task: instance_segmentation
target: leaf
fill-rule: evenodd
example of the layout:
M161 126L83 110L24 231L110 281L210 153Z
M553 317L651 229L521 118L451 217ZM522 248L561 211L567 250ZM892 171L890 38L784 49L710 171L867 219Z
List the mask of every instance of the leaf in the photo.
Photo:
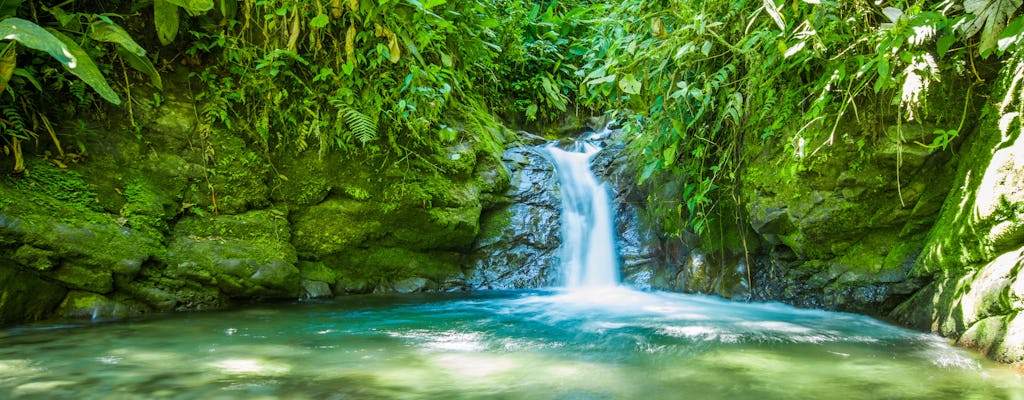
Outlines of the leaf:
M167 0L154 0L153 6L154 8L154 21L159 39L162 45L167 45L173 42L178 32L179 24L178 6L174 5Z
M1002 33L997 43L997 47L1000 52L1004 52L1014 45L1021 44L1024 38L1024 16L1019 16L1008 24Z
M0 0L0 17L5 17L12 16L16 15L17 10L24 1L25 0Z
M11 46L0 57L0 92L6 90L7 85L16 68L16 47Z
M640 93L642 86L641 82L636 79L632 74L625 74L622 78L618 83L620 89L624 92L628 94L636 95Z
M237 14L238 4L237 0L220 0L220 12L224 18L230 20L235 18Z
M376 140L377 136L377 123L373 118L345 104L338 103L334 105L339 108L339 113L343 120L359 141L363 144Z
M327 14L319 14L310 21L310 26L314 28L323 28L327 26L330 20Z
M0 21L0 36L5 40L14 40L30 48L46 52L59 61L68 71L77 76L90 86L105 99L115 104L120 104L120 98L112 89L87 53L72 40L55 30L46 30L31 22L21 19L12 17Z
M964 0L964 7L966 13L974 14L976 18L965 25L964 32L966 37L972 37L980 31L982 35L979 50L982 54L986 54L995 48L1000 34L1004 29L1009 19L1021 5L1024 0Z
M936 43L938 56L942 58L949 49L956 41L956 36L953 34L946 34L939 38Z
M611 74L613 75L610 75L594 79L587 82L588 85L594 85L606 83L610 82L614 82L617 76L616 74Z
M55 29L47 29L47 31L64 43L64 51L72 56L74 62L63 64L68 71L77 76L90 86L106 100L116 105L120 105L121 101L118 95L109 85L107 81L89 55L78 45L76 41L59 32Z
M774 0L763 0L764 8L769 15L780 29L784 32L786 31L786 24L781 15L777 6L776 5Z
M190 15L196 15L204 13L214 8L213 0L164 0L170 3L185 9Z
M795 44L787 49L783 55L783 58L788 58L794 55L800 51L805 47L806 43L805 41L800 41Z
M158 71L149 59L143 56L140 56L120 46L118 50L119 55L133 68L149 77L153 86L160 90L163 90L162 79Z
M144 48L134 41L130 34L117 24L102 20L98 20L90 25L89 37L95 40L105 42L117 44L129 52L141 57L145 56L146 52Z

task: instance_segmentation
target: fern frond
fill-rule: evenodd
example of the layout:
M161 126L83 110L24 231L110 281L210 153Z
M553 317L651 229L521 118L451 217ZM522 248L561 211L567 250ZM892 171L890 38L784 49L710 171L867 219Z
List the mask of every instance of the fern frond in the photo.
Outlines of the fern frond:
M25 124L21 111L14 104L5 103L0 106L0 111L6 121L8 126L6 132L7 134L25 139L27 136L28 130Z
M377 139L377 121L373 118L347 105L336 102L331 103L339 108L338 116L344 120L349 129L353 132L354 136L363 144L371 142Z

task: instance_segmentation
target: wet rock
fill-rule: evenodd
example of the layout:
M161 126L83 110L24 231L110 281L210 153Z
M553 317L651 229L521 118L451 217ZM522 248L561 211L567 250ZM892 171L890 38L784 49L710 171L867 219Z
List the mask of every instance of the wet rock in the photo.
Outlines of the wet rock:
M96 293L81 291L70 291L56 311L57 315L63 318L96 320L119 319L137 315L141 313L139 309Z
M297 256L290 242L290 230L286 220L276 210L254 211L244 214L213 217L191 217L182 219L175 227L175 237L170 244L164 261L168 267L162 275L168 278L196 282L218 290L228 297L295 298L299 296L301 276L295 265ZM173 289L156 281L156 287L163 289Z
M303 298L309 299L328 298L333 297L333 294L328 283L327 282L305 279L300 282L304 293Z
M520 288L553 285L557 278L555 268L558 264L557 251L561 243L560 230L560 214L561 200L554 188L557 181L551 164L541 153L542 149L535 147L513 147L504 152L502 161L511 173L510 186L504 194L506 202L482 216L480 232L467 259L463 264L468 271L466 281L468 287L478 289Z

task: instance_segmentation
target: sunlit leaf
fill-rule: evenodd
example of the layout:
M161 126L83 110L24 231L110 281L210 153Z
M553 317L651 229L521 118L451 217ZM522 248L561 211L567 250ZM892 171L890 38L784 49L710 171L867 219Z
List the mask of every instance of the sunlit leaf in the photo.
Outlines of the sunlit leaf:
M982 54L986 54L996 47L997 41L1006 26L1007 22L1020 6L1024 0L964 0L964 11L975 15L975 19L967 23L964 29L965 36L970 37L981 31L981 40L979 50Z
M626 93L635 95L640 93L642 87L642 83L638 80L631 74L625 74L619 82L619 87L622 91Z
M310 21L310 26L314 28L323 28L327 26L330 20L327 14L319 14Z
M55 30L42 28L34 23L18 18L7 18L0 22L0 36L5 40L14 40L30 48L48 53L62 64L68 71L77 76L90 86L105 99L114 104L120 104L120 98L109 85L93 61L83 49L74 41Z

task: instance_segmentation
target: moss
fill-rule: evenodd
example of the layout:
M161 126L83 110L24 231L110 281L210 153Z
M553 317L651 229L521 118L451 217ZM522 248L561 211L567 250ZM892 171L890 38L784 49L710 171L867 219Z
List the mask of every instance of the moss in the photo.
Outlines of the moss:
M34 274L20 270L5 262L0 262L0 326L39 320L49 315L65 296L68 290L57 284L41 279Z
M11 259L19 264L39 271L44 271L52 269L55 265L54 258L54 252L37 248L30 245L21 245L15 252Z
M438 252L417 252L402 248L374 248L376 249L357 250L344 255L336 268L337 276L337 286L347 292L356 292L374 290L392 291L394 284L409 278L427 278L436 286L461 275L462 271L458 266L460 255L456 253Z

